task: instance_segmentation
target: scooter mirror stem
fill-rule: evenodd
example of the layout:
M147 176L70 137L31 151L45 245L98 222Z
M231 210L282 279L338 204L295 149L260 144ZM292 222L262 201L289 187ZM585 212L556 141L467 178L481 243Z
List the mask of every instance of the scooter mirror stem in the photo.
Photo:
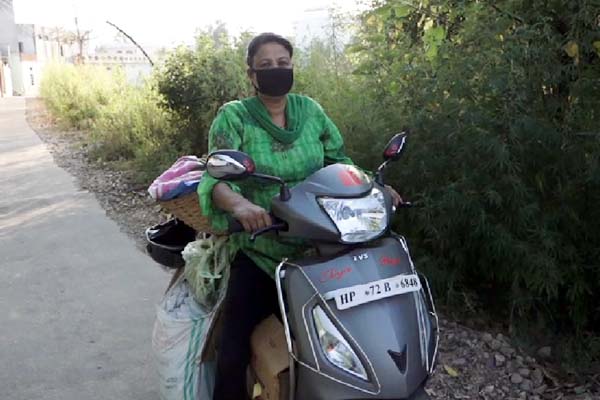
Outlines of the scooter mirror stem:
M283 183L280 188L280 200L286 202L290 200L291 196L289 189L285 183Z
M375 176L375 180L378 184L383 185L384 185L384 171L388 164L391 160L386 160L379 166L376 172Z
M277 183L280 185L280 196L279 196L281 201L287 201L291 199L291 194L288 187L284 180L278 177L258 173L254 173L250 176L260 179Z

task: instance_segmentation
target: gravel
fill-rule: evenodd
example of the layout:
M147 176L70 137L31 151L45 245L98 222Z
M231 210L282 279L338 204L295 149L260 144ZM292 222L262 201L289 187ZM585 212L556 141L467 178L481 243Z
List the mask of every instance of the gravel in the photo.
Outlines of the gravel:
M600 399L600 373L587 377L568 375L559 375L556 368L550 362L552 347L544 346L537 351L538 360L514 345L509 338L500 333L483 332L474 330L454 321L441 317L440 322L441 337L436 371L427 384L427 390L434 399L528 399L534 400L551 399L572 399L585 400ZM83 144L84 132L62 132L54 126L46 114L40 99L27 99L27 120L52 153L57 164L73 175L82 189L92 192L106 211L107 215L118 223L122 230L134 238L138 247L145 248L144 231L147 227L166 220L166 216L147 194L146 187L135 186L130 173L115 170L107 164L88 159L89 149Z

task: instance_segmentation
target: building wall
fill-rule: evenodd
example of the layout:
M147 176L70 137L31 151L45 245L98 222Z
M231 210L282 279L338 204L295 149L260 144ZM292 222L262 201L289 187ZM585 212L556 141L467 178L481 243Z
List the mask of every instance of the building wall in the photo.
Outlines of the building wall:
M12 76L11 69L8 64L4 62L0 62L0 71L2 82L0 82L0 97L4 97L11 96L13 92L12 83Z
M3 56L7 56L6 52L8 46L15 48L17 46L14 14L14 10L12 4L12 0L0 0L0 51Z
M16 31L14 17L14 10L12 4L12 0L0 0L0 67L3 71L2 78L3 81L0 90L0 97L9 96L13 95L13 84L11 62L11 54L17 48Z
M75 62L75 56L79 53L78 45L73 41L69 41L66 37L59 40L55 39L60 35L61 30L57 28L42 27L36 26L34 30L37 61L43 63L60 61L61 62ZM66 31L62 30L63 36Z
M21 55L35 56L36 52L35 34L34 29L34 25L30 24L17 24L15 30L16 30L17 50Z
M30 24L15 24L13 0L0 0L0 67L3 71L3 80L0 94L3 96L16 95L36 96L39 92L39 85L43 68L48 62L74 62L74 56L78 51L77 46L72 43L63 43L57 40L57 32L66 32L58 28L50 28L40 27Z
M120 68L124 71L128 81L130 84L139 85L143 83L145 78L151 74L152 70L152 66L140 50L136 46L127 44L116 44L103 46L96 48L95 52L84 57L84 63L88 64L101 66L109 70Z

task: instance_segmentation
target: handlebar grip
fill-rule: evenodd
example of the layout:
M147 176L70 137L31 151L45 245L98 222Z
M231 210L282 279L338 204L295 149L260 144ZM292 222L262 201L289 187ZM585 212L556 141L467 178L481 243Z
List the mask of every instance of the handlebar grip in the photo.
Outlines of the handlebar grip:
M245 230L242 224L237 220L229 216L227 219L228 219L228 233L232 234L233 233L244 232Z
M417 204L410 202L406 201L402 203L401 203L396 206L393 207L393 211L394 213L398 213L400 209L413 208L421 208L424 206L421 204Z

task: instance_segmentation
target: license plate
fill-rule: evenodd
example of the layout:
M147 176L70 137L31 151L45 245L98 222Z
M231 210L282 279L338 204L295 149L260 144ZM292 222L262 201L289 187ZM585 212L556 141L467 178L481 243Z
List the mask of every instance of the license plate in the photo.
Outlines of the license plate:
M343 310L381 299L407 293L421 290L421 282L416 274L409 275L400 275L368 283L340 289L330 292L325 295L326 299L335 299L336 305L339 310Z

